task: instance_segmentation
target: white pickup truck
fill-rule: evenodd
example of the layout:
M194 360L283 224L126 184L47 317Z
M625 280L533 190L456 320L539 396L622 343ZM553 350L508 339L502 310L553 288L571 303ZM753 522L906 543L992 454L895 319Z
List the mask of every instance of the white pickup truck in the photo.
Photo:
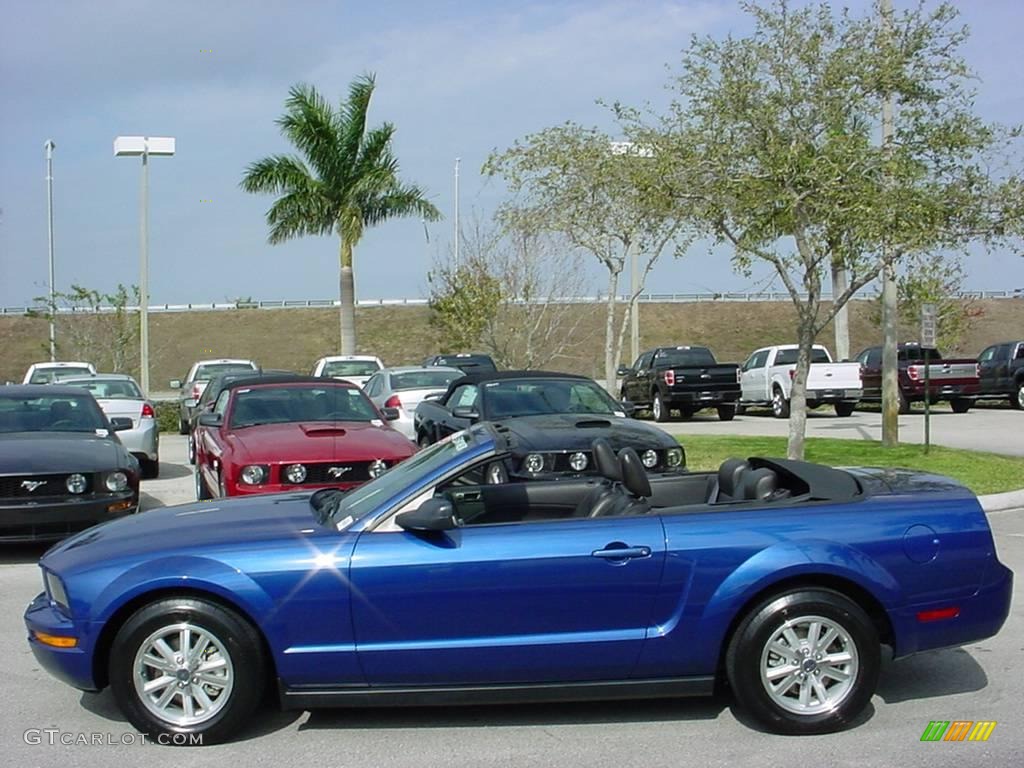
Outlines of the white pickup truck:
M741 368L741 408L756 405L770 405L776 418L788 418L790 411L790 399L798 352L798 345L778 345L759 349L753 352ZM827 404L833 404L837 416L848 417L862 397L863 389L860 363L833 363L827 348L815 344L812 348L811 362L806 389L807 405L812 408Z

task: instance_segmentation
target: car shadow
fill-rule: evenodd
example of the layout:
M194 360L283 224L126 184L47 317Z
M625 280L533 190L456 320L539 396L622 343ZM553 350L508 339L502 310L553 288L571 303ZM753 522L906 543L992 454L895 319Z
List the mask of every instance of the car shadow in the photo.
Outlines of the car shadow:
M900 660L887 662L883 666L876 694L889 704L915 700L949 696L955 694L974 692L984 689L988 684L987 674L971 652L963 648L950 648L921 654Z
M190 477L193 473L192 465L186 464L180 464L165 462L160 462L160 468L159 477L153 480L142 480L143 483L165 480L177 479L184 477Z
M0 565L25 564L36 564L45 552L57 542L52 541L42 542L10 543L0 544Z
M299 731L312 729L363 730L410 728L484 728L541 725L614 724L621 723L714 720L728 707L728 699L717 696L712 698L694 698L534 704L388 708L376 707L312 710L306 721L299 726Z

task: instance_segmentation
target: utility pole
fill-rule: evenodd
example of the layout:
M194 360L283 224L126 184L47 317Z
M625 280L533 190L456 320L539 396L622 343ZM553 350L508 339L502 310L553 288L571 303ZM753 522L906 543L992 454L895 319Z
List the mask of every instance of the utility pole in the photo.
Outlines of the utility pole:
M140 204L140 314L140 382L143 393L148 397L150 392L149 367L148 303L149 299L148 284L148 198L149 178L148 151L143 151L142 156L142 174Z
M460 241L459 208L459 170L460 158L455 158L454 177L454 258L456 269L459 265L460 259L459 255Z
M51 139L45 143L47 166L48 218L49 287L49 350L51 363L56 360L55 307L54 235L53 220L53 188L52 155L55 144Z
M882 389L882 442L885 447L896 447L899 442L898 402L899 398L897 348L898 340L897 319L898 303L895 267L891 260L891 247L888 243L883 246L882 258L884 262L882 296L883 312ZM882 119L882 138L883 150L888 153L894 130L894 97L890 90L884 94ZM888 46L892 33L892 0L881 0L881 19L884 41Z
M628 250L630 255L631 269L631 296L635 297L632 304L631 325L631 357L630 362L637 360L640 356L639 311L639 300L640 282L638 250L635 242L631 241Z

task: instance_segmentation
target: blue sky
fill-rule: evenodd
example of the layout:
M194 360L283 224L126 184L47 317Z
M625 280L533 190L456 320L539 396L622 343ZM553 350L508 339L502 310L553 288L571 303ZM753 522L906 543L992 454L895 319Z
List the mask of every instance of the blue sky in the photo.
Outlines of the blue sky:
M447 219L431 225L429 245L419 220L395 221L369 232L356 252L358 298L395 298L425 295L425 270L451 240L453 159L461 157L461 215L488 214L503 197L501 184L478 175L487 155L529 132L567 120L610 127L607 113L594 99L663 103L668 70L692 33L742 32L746 23L733 0L589 0L585 2L399 1L360 3L311 0L248 2L157 2L120 0L3 2L0 48L0 306L22 306L47 289L45 140L54 139L56 286L62 290L75 283L104 290L138 281L139 160L112 157L112 141L117 134L171 135L177 138L177 156L151 161L150 290L153 303L209 302L249 296L265 299L336 298L338 242L332 238L307 238L276 246L267 245L264 214L272 199L243 193L237 186L246 164L267 154L289 150L274 124L291 83L309 81L337 102L354 76L368 70L378 75L371 122L392 121L398 126L395 147L405 177L424 186ZM1018 54L1024 7L1018 0L958 2L973 33L965 54L982 79L976 109L989 120L1024 122L1024 59ZM734 275L726 259L713 259L696 247L683 261L666 256L651 276L658 292L753 289L765 284L763 271L750 278ZM984 290L1024 287L1024 258L979 254L969 262L969 288Z

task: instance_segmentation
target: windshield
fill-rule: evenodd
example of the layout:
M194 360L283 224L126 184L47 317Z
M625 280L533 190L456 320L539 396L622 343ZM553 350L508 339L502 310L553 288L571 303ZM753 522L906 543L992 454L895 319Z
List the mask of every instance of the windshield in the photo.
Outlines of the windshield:
M72 367L67 367L43 369L34 371L29 383L34 384L47 384L58 380L86 375L91 375L92 371L86 367Z
M90 395L18 396L0 394L0 433L29 432L95 432L99 430L106 432L107 424L95 400Z
M396 391L400 390L423 389L446 389L452 381L463 376L463 371L425 370L391 374L390 379L391 389Z
M323 370L322 375L327 377L342 376L370 376L381 368L376 361L354 360L356 361L337 361L325 363Z
M917 346L911 346L898 349L898 359L912 361L942 361L942 356L937 349Z
M588 380L560 379L515 379L503 381L489 382L483 385L483 410L487 419L562 413L609 415L622 414L622 406L614 400L595 383Z
M207 364L199 366L194 377L193 381L208 380L218 374L230 371L251 371L255 370L255 366L247 363L216 363L214 364Z
M132 380L81 380L73 379L65 382L66 384L86 389L97 399L143 399L141 392Z
M712 354L706 347L690 347L688 348L673 348L660 350L655 357L655 365L659 366L666 365L673 367L691 367L714 366L716 362Z
M436 362L437 365L455 367L467 372L483 372L496 371L496 367L493 361L490 357L483 355L467 355L465 356L444 356L439 358Z
M798 355L798 348L780 350L777 354L774 365L785 365L796 364ZM827 352L822 348L812 348L811 361L812 364L826 363L831 363Z
M298 422L328 422L341 421L364 422L380 419L380 415L365 395L353 386L338 385L286 385L262 386L240 389L236 392L231 412L230 424L231 428L242 428L266 424Z
M474 447L479 447L482 440L488 437L487 433L475 429L456 433L418 452L411 457L389 469L377 478L361 485L348 492L338 492L322 507L322 520L330 519L339 530L349 526L356 520L377 509L379 505L406 492L415 492L418 486L432 479L450 461Z

